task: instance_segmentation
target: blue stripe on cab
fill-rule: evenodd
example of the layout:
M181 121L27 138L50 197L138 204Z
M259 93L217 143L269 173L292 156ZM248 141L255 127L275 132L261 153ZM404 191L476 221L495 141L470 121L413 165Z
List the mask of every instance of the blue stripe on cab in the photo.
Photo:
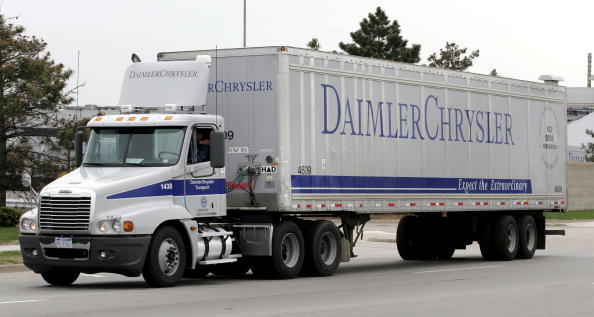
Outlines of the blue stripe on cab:
M217 179L201 179L179 180L170 180L149 185L123 192L107 196L107 199L135 198L144 197L171 196L198 195L226 194L225 183L225 179L221 178Z

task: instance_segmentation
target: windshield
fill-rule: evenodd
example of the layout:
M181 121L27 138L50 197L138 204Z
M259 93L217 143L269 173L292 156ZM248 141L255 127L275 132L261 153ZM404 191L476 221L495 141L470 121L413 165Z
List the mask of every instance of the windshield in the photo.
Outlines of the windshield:
M178 162L182 146L185 127L126 127L124 128L93 128L89 141L83 163L84 166L169 166L174 165Z

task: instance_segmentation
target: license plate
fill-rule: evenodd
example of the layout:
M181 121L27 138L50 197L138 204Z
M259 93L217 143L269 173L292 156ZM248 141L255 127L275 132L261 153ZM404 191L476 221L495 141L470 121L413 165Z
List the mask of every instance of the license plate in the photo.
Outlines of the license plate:
M73 246L72 242L72 238L64 238L56 237L55 240L55 244L57 248L72 248Z

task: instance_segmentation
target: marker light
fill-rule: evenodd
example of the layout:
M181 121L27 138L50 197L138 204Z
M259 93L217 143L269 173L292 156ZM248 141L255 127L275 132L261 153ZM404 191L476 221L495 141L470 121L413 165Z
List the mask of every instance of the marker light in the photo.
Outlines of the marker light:
M128 121L135 121L136 117L130 117L129 116Z
M125 118L123 117L119 117L115 120L117 121L121 121Z
M99 229L99 231L104 232L106 232L107 228L107 224L105 222L101 222L98 227Z
M173 118L173 116L167 116L163 119L168 120L172 120Z
M143 117L142 116L141 121L146 121L150 118L148 117Z
M129 232L133 231L134 227L134 225L132 221L124 221L123 228L125 232Z
M94 119L96 120L94 121L100 121L104 118L100 117L98 117Z

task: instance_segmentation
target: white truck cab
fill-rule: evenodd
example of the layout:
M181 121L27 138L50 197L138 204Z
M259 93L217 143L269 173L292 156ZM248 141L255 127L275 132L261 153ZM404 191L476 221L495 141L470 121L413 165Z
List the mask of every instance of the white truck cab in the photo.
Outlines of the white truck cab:
M236 260L230 257L230 244L222 240L232 234L221 229L198 228L197 218L220 217L226 215L223 117L204 114L197 110L204 101L205 80L208 76L207 62L184 62L133 64L126 72L121 100L123 114L94 117L86 127L90 132L85 154L79 168L44 187L40 193L40 206L22 216L22 234L20 238L25 265L42 275L50 284L69 284L78 276L78 272L114 272L136 277L144 271L150 285L167 286L179 279L184 266L195 267L197 261L211 258ZM198 240L198 233L210 233L213 245L188 242ZM145 268L147 253L156 255L154 272ZM163 233L159 243L150 244L153 235ZM77 145L80 150L83 131L77 131ZM197 255L186 264L186 253ZM157 100L157 104L148 104L149 100Z

